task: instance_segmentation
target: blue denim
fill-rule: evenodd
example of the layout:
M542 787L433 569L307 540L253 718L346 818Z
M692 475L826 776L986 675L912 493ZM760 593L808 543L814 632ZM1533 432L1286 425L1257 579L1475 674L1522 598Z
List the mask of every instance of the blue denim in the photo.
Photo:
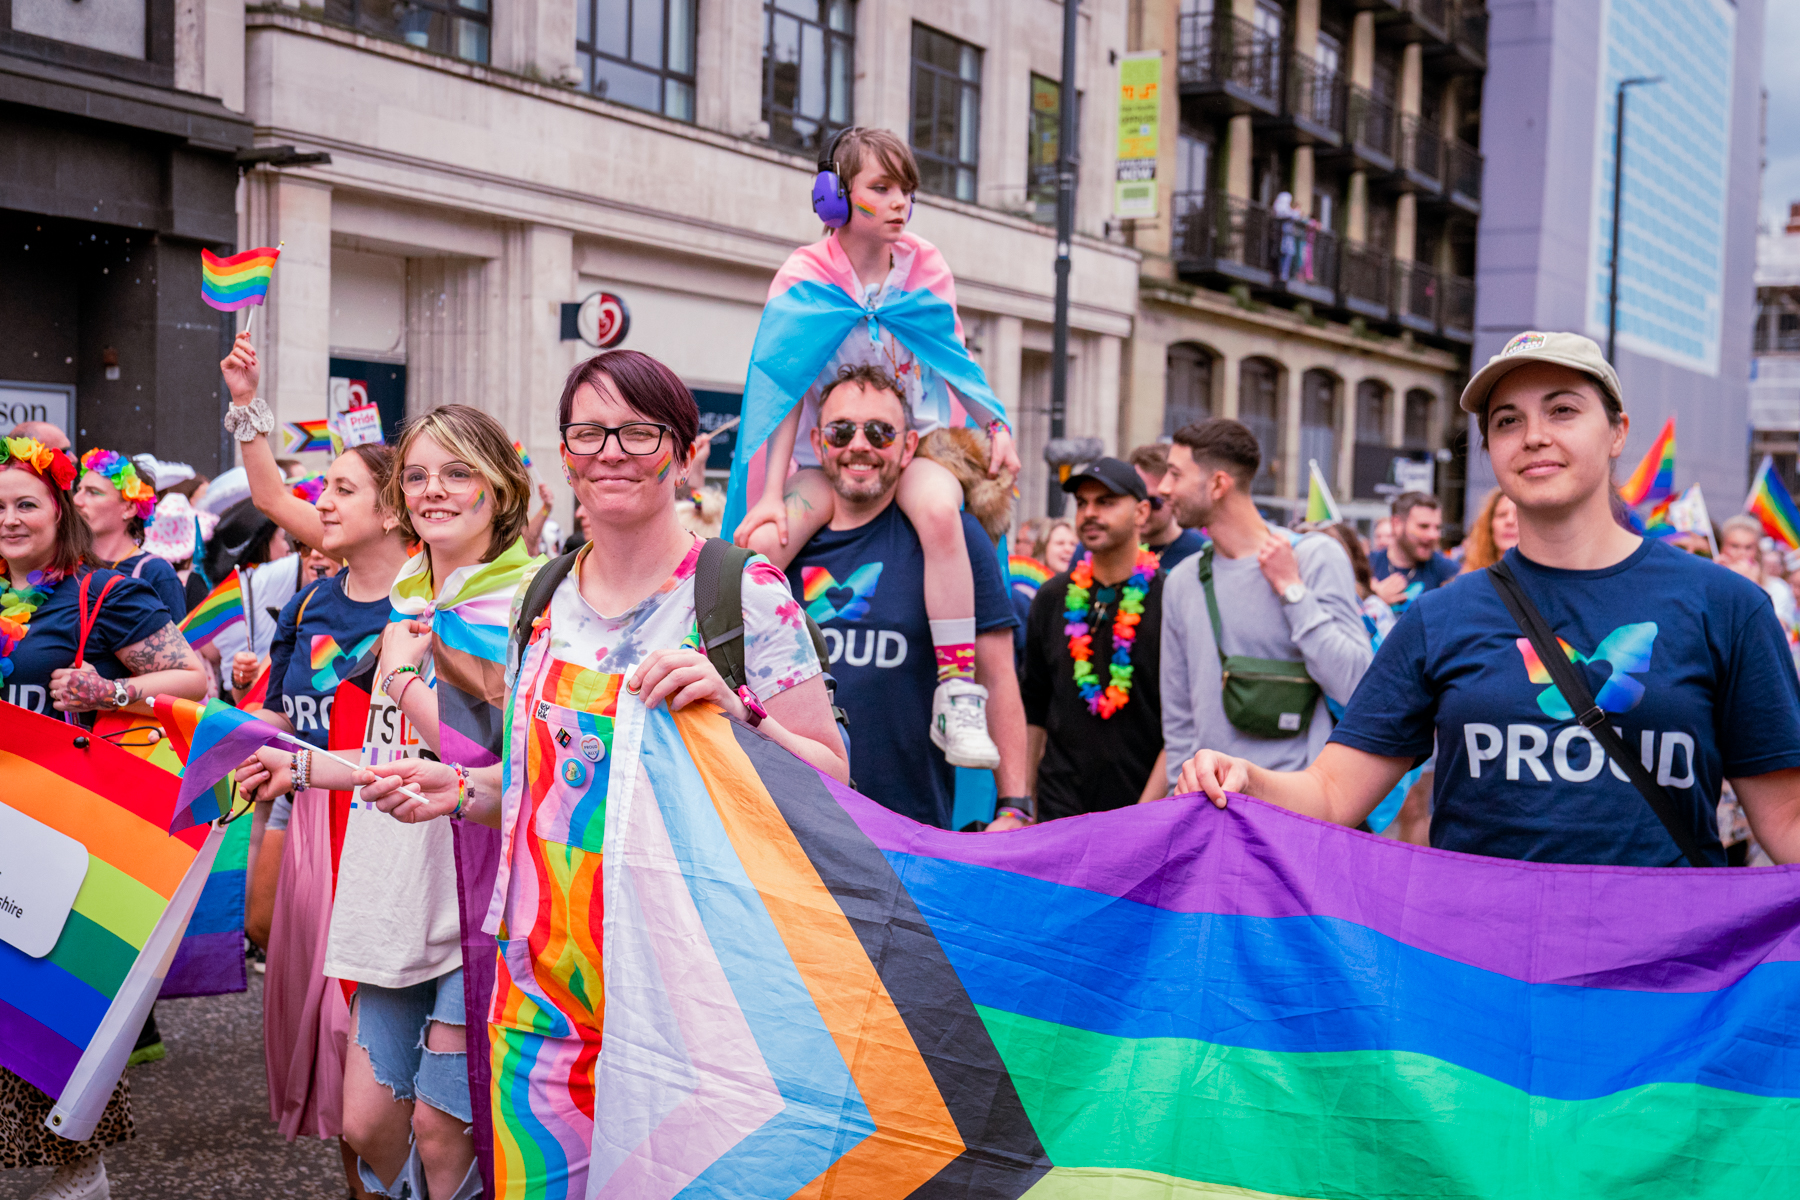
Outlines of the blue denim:
M356 1043L368 1051L375 1079L394 1093L396 1100L419 1100L466 1123L473 1121L466 1069L466 1054L429 1050L424 1042L430 1022L459 1027L466 1026L462 968L439 977L405 988L393 989L359 983L355 995L358 1011Z

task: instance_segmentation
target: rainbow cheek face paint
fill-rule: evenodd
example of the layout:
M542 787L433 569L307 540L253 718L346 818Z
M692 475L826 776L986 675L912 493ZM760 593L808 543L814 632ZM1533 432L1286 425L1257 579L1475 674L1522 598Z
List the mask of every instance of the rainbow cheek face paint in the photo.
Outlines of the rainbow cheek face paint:
M565 447L560 450L560 457L565 481L573 486L576 481L568 449Z
M657 466L655 477L656 482L660 483L665 480L673 466L673 455L671 450Z
M471 515L479 513L485 507L486 501L485 490L478 493L470 509Z
M853 201L854 207L861 213L870 218L876 217L876 213L874 209L858 201Z

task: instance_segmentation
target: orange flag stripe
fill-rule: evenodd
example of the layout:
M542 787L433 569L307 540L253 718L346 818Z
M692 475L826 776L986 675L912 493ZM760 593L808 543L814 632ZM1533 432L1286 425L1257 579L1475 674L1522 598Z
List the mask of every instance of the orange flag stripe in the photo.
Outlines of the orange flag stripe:
M877 1129L795 1196L817 1200L827 1197L904 1195L927 1182L966 1148L930 1071L878 973L845 915L781 816L750 761L737 744L727 723L716 719L710 709L672 714L687 747L710 789L736 788L743 805L715 805L726 833L754 884L860 1091Z
M25 781L26 786L10 790L4 802L29 817L84 843L92 854L166 898L172 895L194 860L194 848L106 798L15 754L0 749L0 768L9 780Z

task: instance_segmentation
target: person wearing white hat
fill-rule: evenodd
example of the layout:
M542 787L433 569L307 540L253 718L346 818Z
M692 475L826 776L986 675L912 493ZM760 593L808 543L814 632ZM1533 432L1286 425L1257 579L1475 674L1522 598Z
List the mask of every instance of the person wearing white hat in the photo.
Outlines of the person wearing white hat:
M1388 635L1322 754L1304 771L1276 772L1206 749L1182 765L1178 791L1203 791L1221 808L1235 791L1347 826L1360 822L1408 769L1438 748L1431 844L1439 848L1519 860L1640 866L1726 865L1715 818L1723 780L1729 780L1758 840L1776 862L1800 861L1800 689L1782 630L1763 590L1741 576L1632 532L1615 521L1613 474L1630 426L1617 374L1591 339L1571 333L1529 331L1516 336L1468 382L1460 407L1475 416L1500 489L1517 507L1519 542L1496 563L1452 587L1424 593Z
M142 547L145 552L170 564L186 590L188 611L204 598L210 589L204 570L196 570L196 560L203 554L205 543L218 523L218 517L210 513L196 513L183 493L170 491L161 496L154 511L154 519L147 529Z

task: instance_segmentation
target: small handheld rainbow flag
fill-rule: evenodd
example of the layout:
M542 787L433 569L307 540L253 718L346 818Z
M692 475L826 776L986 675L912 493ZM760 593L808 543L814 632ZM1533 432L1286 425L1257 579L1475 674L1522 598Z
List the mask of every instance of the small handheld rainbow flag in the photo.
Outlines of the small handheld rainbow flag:
M330 452L333 446L329 424L326 418L282 424L283 444L283 455L311 452Z
M1316 460L1309 460L1310 479L1305 520L1309 523L1337 522L1342 520L1341 513L1319 469Z
M1655 504L1676 495L1673 478L1675 459L1675 416L1670 416L1643 459L1625 483L1620 486L1620 495L1626 504L1633 507L1647 502Z
M1774 471L1772 457L1766 455L1756 473L1745 503L1745 511L1758 517L1767 533L1784 544L1789 550L1800 549L1800 512L1788 491Z
M203 277L202 289L204 302L221 311L234 311L252 305L262 305L265 301L280 248L265 247L250 250L222 259L203 248L201 252Z
M276 741L291 741L290 735L216 699L204 703L159 694L154 700L154 710L177 753L185 764L170 829L171 834L224 816L213 788L253 752Z
M242 586L239 572L235 568L190 611L178 628L195 648L208 644L228 628L245 620Z

